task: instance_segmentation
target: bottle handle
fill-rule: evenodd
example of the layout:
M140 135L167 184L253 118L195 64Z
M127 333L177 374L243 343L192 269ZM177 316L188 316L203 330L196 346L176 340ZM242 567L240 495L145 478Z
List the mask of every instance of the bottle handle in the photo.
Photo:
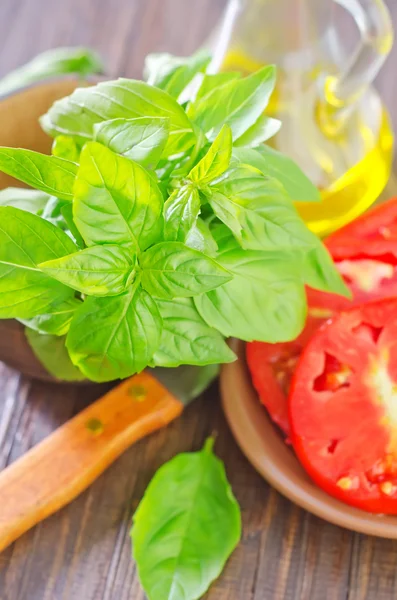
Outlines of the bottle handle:
M356 103L368 87L374 80L391 50L393 43L393 28L389 11L383 0L333 0L347 10L353 17L360 31L361 41L344 69L338 76L327 78L325 85L325 100L336 112L340 112Z

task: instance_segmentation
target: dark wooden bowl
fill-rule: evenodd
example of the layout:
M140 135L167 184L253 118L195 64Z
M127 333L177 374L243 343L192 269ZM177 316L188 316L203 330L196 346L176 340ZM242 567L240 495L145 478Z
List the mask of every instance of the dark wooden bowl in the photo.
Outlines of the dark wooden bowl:
M0 146L21 147L46 153L50 152L52 140L42 131L38 121L39 117L47 111L54 101L72 92L77 87L78 81L74 78L67 77L57 80L53 80L27 88L0 101ZM46 371L32 351L26 339L23 326L15 320L0 320L0 360L30 377L51 382L58 381ZM10 186L22 187L21 183L5 174L0 172L0 189ZM79 383L92 383L88 381Z

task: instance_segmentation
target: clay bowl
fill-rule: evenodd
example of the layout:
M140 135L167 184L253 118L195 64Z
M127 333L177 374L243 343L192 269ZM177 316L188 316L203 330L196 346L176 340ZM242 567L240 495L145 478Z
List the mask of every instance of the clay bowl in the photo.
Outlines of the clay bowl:
M43 132L37 119L48 110L54 101L71 93L78 86L78 79L66 77L61 79L51 80L22 90L0 101L0 146L21 147L46 153L50 153L52 140ZM46 381L58 381L47 372L33 353L24 335L24 328L15 320L0 320L0 360L27 376ZM21 183L0 172L0 189L10 186L22 187ZM82 383L93 384L88 381Z
M335 524L354 531L386 538L397 539L397 516L374 515L349 506L333 498L324 492L313 483L300 464L291 449L286 445L267 415L252 386L245 360L245 343L233 340L232 349L237 353L239 360L224 366L221 372L221 393L224 412L237 442L248 459L256 469L275 489L295 503L315 515Z

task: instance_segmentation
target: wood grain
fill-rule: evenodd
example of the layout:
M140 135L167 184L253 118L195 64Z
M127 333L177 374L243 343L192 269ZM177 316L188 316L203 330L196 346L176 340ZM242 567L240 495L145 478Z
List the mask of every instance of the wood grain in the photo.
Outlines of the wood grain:
M280 496L260 478L239 451L228 429L219 405L217 388L213 387L172 425L131 448L77 500L33 529L0 555L0 600L144 600L132 559L128 532L133 511L157 467L177 453L200 448L206 436L215 430L218 434L216 450L226 464L228 475L243 511L244 536L221 578L211 588L206 600L391 600L397 596L397 543L353 534L328 524L302 511ZM144 56L148 51L163 50L184 54L191 52L203 42L222 11L225 0L81 0L0 0L0 75L31 58L35 53L57 45L80 44L94 47L106 57L108 74L114 75L140 76ZM98 396L96 386L83 389L24 380L14 371L0 365L0 469L11 463ZM378 83L397 127L397 110L395 100L397 81L394 73L397 56L396 48ZM396 0L388 1L397 24Z

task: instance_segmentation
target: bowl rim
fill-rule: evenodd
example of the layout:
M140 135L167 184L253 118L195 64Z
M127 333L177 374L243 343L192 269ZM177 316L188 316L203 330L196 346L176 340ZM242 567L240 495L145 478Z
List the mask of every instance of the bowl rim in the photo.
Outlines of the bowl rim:
M238 357L238 361L222 366L220 378L221 401L225 415L236 441L247 458L264 479L283 495L305 510L335 525L357 532L389 539L397 539L397 515L382 515L370 513L343 503L329 495L315 484L304 470L292 450L284 441L261 404L252 385L245 359L245 343L238 340L231 340L231 347Z

